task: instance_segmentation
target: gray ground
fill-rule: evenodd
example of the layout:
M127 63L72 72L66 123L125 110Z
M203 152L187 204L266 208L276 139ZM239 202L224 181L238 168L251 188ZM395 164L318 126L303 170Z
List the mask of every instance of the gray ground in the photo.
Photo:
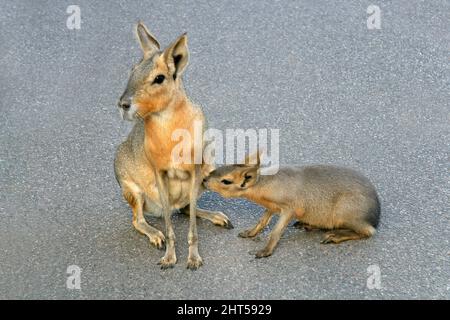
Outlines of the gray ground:
M195 299L218 298L450 298L449 157L449 32L450 6L448 1L245 1L204 1L171 3L165 1L75 1L81 6L82 30L66 29L66 1L29 1L1 1L0 64L0 298L191 298ZM263 245L268 231L255 241L237 238L238 232L256 221L263 209L243 200L225 200L210 192L201 197L200 206L222 210L230 216L236 228L230 231L199 221L200 249L206 265L196 272L186 270L188 218L174 216L179 263L174 269L162 272L156 264L162 253L149 246L147 239L136 232L131 225L131 213L114 178L112 163L115 149L132 127L120 119L116 104L126 82L130 67L141 55L132 33L132 25L141 18L165 46L185 30L190 37L191 62L184 80L190 97L202 105L212 128L279 128L281 163L335 163L359 169L374 181L382 200L382 219L378 234L371 240L324 246L319 244L321 234L289 228L272 258L256 260L248 253ZM367 30L366 7L371 3L381 6L382 30ZM66 289L67 266L76 264L82 268L81 291ZM368 266L380 266L382 290L367 289ZM160 229L163 221L149 218Z

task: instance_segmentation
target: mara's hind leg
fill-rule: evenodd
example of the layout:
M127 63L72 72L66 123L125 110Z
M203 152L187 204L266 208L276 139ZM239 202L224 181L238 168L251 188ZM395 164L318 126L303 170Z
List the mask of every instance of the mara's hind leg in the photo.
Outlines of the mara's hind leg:
M144 217L143 211L144 203L143 196L140 194L134 193L128 190L124 190L123 195L131 207L133 214L132 223L136 230L141 233L145 235L149 238L151 244L160 250L165 248L165 238L162 232L151 226L147 223Z
M321 243L326 244L333 243L337 244L345 241L363 239L368 238L374 234L375 234L376 230L370 221L367 217L367 213L372 206L372 202L366 197L359 194L346 194L341 196L337 199L334 211L331 215L332 224L331 228L336 228L326 233Z
M310 231L314 231L321 230L320 228L309 225L304 223L300 221L298 221L293 224L293 226L294 228L299 229L304 229L304 230L309 232Z
M211 211L199 208L197 208L196 212L196 216L202 219L203 219L207 220L211 222L215 225L223 227L227 229L233 229L234 227L229 219L226 215L219 211ZM188 215L190 214L190 207L189 205L179 210L182 213Z
M368 224L363 223L352 226L348 229L338 229L327 232L321 242L323 244L329 244L331 243L338 244L345 241L352 240L364 239L369 237L373 235L376 231L374 227Z

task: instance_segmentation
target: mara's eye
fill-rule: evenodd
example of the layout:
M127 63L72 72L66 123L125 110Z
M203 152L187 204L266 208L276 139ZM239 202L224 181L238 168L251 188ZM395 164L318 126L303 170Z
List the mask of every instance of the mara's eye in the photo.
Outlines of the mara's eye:
M252 176L250 175L245 175L245 180L248 180L252 178Z
M226 179L222 179L224 180L221 180L221 184L222 183L226 185L228 185L232 184L232 181Z
M156 76L153 82L153 84L159 84L163 83L164 79L165 81L165 76L163 75L160 75Z

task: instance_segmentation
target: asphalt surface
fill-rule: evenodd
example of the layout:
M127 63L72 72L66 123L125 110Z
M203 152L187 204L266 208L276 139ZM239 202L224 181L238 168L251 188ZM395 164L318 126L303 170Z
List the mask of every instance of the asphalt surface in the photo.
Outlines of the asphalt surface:
M450 2L444 1L245 1L201 1L191 2L151 1L79 1L82 21L80 31L66 28L68 1L1 1L0 27L0 298L95 298L195 299L246 298L315 298L348 299L450 298L449 157L449 84ZM191 57L184 81L190 98L201 105L212 128L280 128L280 161L284 164L332 163L357 168L370 178L378 189L382 203L382 218L378 234L372 239L325 246L319 244L321 233L300 231L289 226L272 258L256 260L249 253L263 246L268 230L255 240L238 239L238 232L256 222L263 209L244 200L225 200L213 193L203 194L199 206L223 211L232 219L235 229L226 231L203 221L199 222L200 249L205 265L195 272L186 269L188 218L174 215L179 264L172 270L161 271L156 264L163 253L153 248L131 225L131 213L115 181L112 163L115 149L132 127L120 118L116 104L125 86L129 70L141 55L132 33L133 24L141 18L164 46L187 30ZM367 30L367 8L371 3L381 6L381 30ZM81 269L81 290L66 289L67 266L78 265ZM380 266L382 289L369 289L366 284L370 265ZM159 228L163 227L162 219L148 218Z

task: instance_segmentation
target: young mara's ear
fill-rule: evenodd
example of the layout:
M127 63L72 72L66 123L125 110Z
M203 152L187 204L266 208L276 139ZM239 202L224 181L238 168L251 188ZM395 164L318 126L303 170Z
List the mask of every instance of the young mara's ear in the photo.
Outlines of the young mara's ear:
M259 178L260 172L259 168L256 166L252 166L254 167L249 167L242 171L241 174L240 187L243 188L247 188L252 186L257 182Z
M138 39L139 43L141 47L145 57L151 56L152 54L160 49L160 45L156 39L148 30L145 25L141 22L139 22L136 27L136 32Z
M181 36L172 44L164 51L164 59L170 71L173 75L174 80L175 79L182 74L186 67L188 63L189 55L187 44L187 37L186 33Z
M260 166L260 156L262 152L258 151L257 152L251 155L247 155L244 162L245 166L255 167L259 168Z

